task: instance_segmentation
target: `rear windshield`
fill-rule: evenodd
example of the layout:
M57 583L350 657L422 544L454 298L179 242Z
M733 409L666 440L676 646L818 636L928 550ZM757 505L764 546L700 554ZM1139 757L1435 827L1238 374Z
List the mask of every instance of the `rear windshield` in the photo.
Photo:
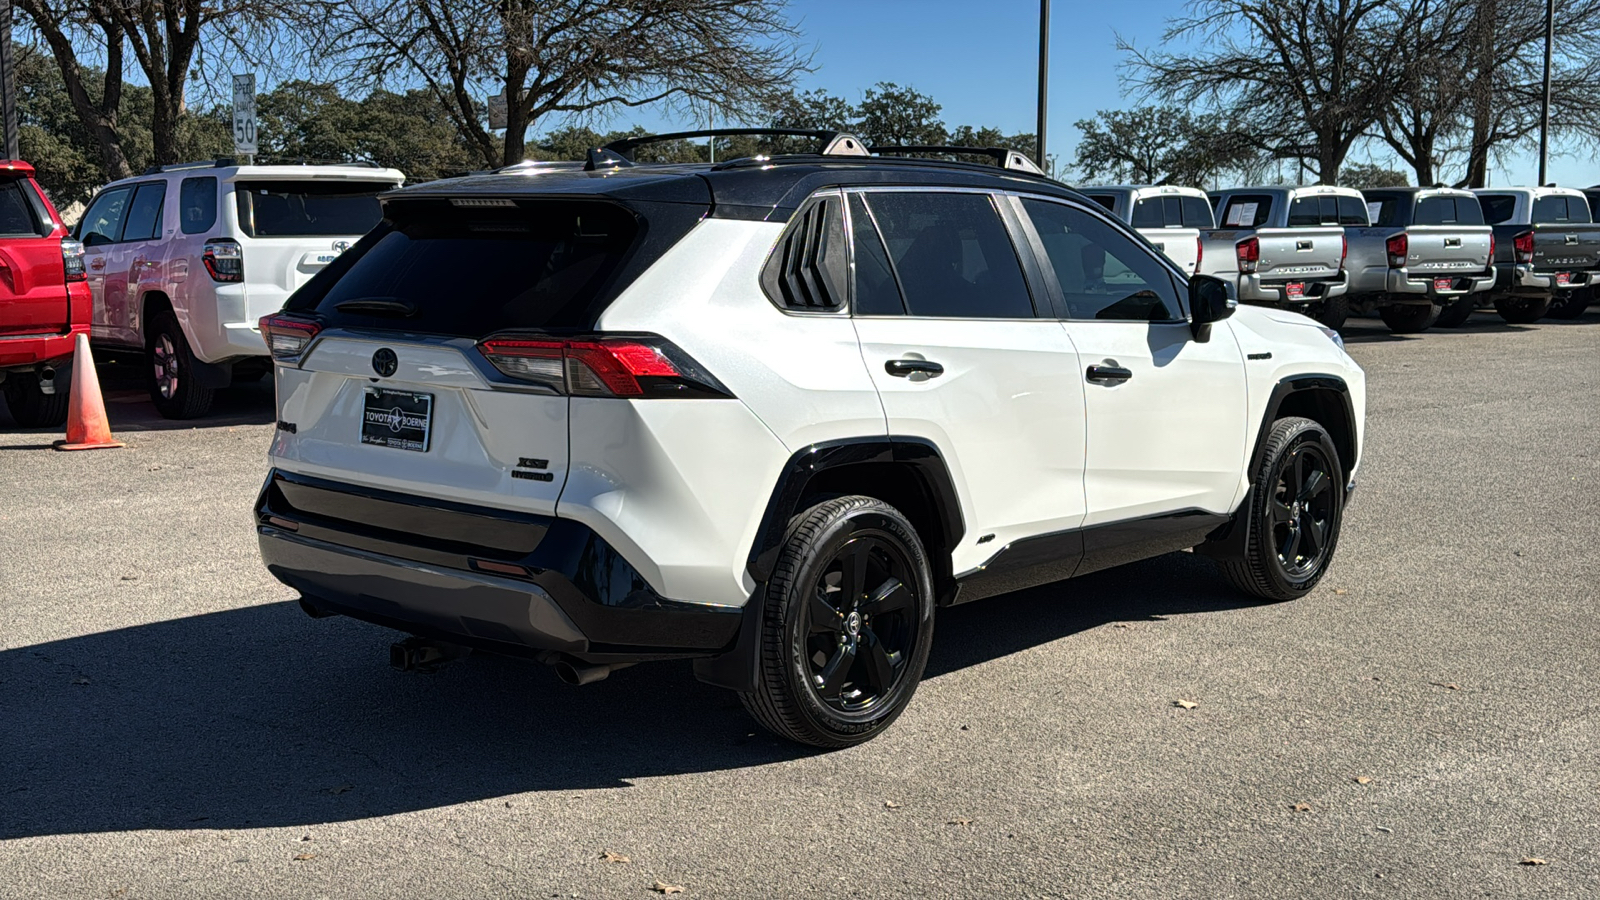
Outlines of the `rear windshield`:
M581 322L589 304L607 284L634 243L639 229L631 212L606 202L558 201L521 201L510 207L457 208L445 201L411 202L389 231L369 244L315 305L316 312L330 325L387 329L479 338L500 330L575 327ZM292 300L290 308L304 308Z
M1321 195L1296 198L1289 204L1288 227L1308 227L1324 225L1363 226L1368 225L1368 212L1364 201L1354 197L1338 195Z
M1272 198L1268 195L1233 195L1228 198L1219 220L1219 225L1224 228L1235 227L1251 228L1260 227L1268 220L1271 210Z
M1434 196L1420 199L1417 203L1412 224L1421 225L1466 225L1477 226L1485 224L1480 206L1475 197L1448 196Z
M1191 196L1164 196L1141 199L1135 204L1131 224L1136 228L1191 228L1208 229L1214 227L1211 207L1205 199Z
M1108 211L1114 211L1115 207L1115 196L1108 194L1090 194L1088 197Z
M1514 216L1516 199L1514 195L1479 195L1478 197L1484 217L1489 224L1499 224L1510 220Z
M273 181L269 182L240 182L234 187L240 225L244 233L253 237L325 236L358 236L366 233L382 219L382 213L377 194L394 186L378 183Z
M1547 196L1536 200L1533 207L1532 222L1536 224L1568 224L1589 223L1590 213L1586 199L1577 197L1563 196Z
M1368 216L1371 225L1381 227L1397 226L1403 224L1403 212L1408 195L1390 193L1384 194L1364 192Z
M33 195L32 189L26 179L0 177L0 236L7 237L36 236L47 236L54 229L54 224L41 214L38 201Z

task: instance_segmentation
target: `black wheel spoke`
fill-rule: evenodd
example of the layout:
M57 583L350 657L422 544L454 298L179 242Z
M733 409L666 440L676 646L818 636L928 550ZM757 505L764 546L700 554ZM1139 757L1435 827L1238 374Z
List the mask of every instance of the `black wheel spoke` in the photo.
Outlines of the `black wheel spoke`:
M837 633L841 630L842 614L829 604L825 596L823 587L819 585L808 604L809 622L809 632L814 633L824 632Z
M1275 498L1271 501L1270 508L1270 520L1273 525L1280 525L1287 524L1292 518L1291 512L1287 504Z
M1305 533L1307 542L1310 546L1306 554L1308 558L1314 560L1320 556L1326 548L1329 523L1327 519L1318 520L1308 513L1303 520L1302 529Z
M1304 503L1326 491L1329 486L1330 482L1325 473L1320 469L1315 469L1310 475L1301 489L1297 498L1300 502Z
M820 695L826 700L838 700L856 658L857 648L855 644L841 644L834 655L814 677Z
M842 595L838 605L841 610L848 610L856 607L864 596L871 545L868 541L859 538L846 545L842 559L842 578L840 584Z
M1280 556L1287 567L1294 567L1300 543L1300 533L1298 528L1290 527L1283 545L1280 551Z
M881 695L888 692L893 683L896 666L895 661L875 634L870 629L863 632L863 642L866 647L865 665L867 682L877 694Z
M1305 483L1304 471L1305 457L1304 453L1296 453L1293 457L1293 473L1292 484L1294 489L1297 489Z
M868 597L861 607L861 611L868 616L877 616L908 607L912 601L911 593L902 582L895 578L890 578L877 587Z

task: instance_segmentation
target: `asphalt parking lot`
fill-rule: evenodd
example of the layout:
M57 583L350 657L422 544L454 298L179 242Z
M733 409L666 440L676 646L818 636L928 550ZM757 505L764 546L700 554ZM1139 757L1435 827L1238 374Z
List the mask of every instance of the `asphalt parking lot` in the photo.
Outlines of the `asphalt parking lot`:
M385 663L394 632L344 619L309 620L260 565L248 512L262 478L273 416L270 382L229 390L200 424L161 421L128 364L103 367L112 426L127 449L71 454L48 450L53 434L19 431L0 412L0 897L649 897L658 882L691 897L1600 897L1600 550L1600 308L1576 322L1515 327L1481 313L1468 328L1396 338L1374 320L1352 320L1346 339L1371 379L1366 458L1332 572L1312 596L1294 604L1255 604L1235 596L1205 560L1182 553L940 613L929 674L907 714L883 738L845 752L812 752L759 733L732 696L695 682L687 664L640 665L587 688L568 688L542 667L478 655L430 677L393 673Z

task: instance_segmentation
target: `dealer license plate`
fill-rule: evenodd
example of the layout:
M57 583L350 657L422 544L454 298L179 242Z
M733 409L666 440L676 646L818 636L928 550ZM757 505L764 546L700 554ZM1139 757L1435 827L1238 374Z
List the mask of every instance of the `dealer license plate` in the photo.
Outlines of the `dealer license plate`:
M1436 277L1434 280L1434 291L1441 292L1449 291L1453 289L1453 279L1449 277Z
M1303 299L1305 292L1305 285L1302 283L1288 283L1285 288L1287 298L1293 300Z
M361 438L361 443L421 452L427 452L429 444L433 395L392 390L368 386L365 390Z
M1572 273L1556 273L1556 284L1559 286L1570 286L1572 283Z

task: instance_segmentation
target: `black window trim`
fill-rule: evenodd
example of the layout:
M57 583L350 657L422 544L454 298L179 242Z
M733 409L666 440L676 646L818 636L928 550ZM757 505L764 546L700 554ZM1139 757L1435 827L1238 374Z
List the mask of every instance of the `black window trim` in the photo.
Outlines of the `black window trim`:
M104 187L92 197L85 208L84 219L80 219L80 223L86 220L88 212L99 198L112 190L129 189L128 206L124 206L123 217L118 226L118 233L115 239L106 243L93 246L100 247L133 242L124 240L123 236L127 222L127 212L139 188L147 185L158 184L165 188L168 182L164 179L152 179L110 184ZM167 196L164 191L162 200L161 215L158 215L158 225L164 225L164 213ZM147 242L161 239L160 229L154 237L140 239L135 242ZM74 238L76 239L76 229L74 229Z
M844 195L845 229L849 239L848 273L851 289L843 312L852 317L875 319L910 319L932 321L994 322L1051 321L1051 312L1041 308L1040 296L1045 297L1053 311L1056 302L1050 292L1031 250L1024 252L1023 244L1027 242L1025 220L1007 199L1015 196L1016 192L980 187L930 185L866 185L835 187L818 191L806 199L808 203L818 195L836 191ZM865 194L892 193L948 193L981 194L988 196L1006 232L1019 265L1034 313L1033 319L936 316L918 316L910 313L885 315L859 315L854 312L855 253L848 195L853 193ZM892 256L884 246L898 285L900 277ZM866 203L870 215L872 207ZM877 228L875 214L873 224Z
M1175 263L1135 229L1107 214L1091 201L1089 205L1055 196L1017 192L1006 192L1017 207L1016 212L1025 235L1033 266L1038 267L1047 288L1047 294L1056 313L1055 318L1062 322L1138 324L1157 325L1187 324L1192 320L1187 305L1188 276ZM1020 205L1023 199L1044 201L1069 207L1096 217L1133 241L1170 274L1178 303L1178 316L1167 320L1116 320L1072 318L1065 302L1064 294L1051 266L1041 237Z
M116 243L132 243L136 242L145 243L162 240L162 231L165 224L165 210L169 196L168 192L169 182L163 178L150 181L142 181L133 185L134 189L127 209L131 211L132 205L141 189L153 185L159 185L161 189L161 200L157 207L157 213L154 225L154 234L149 237L130 239L126 238L126 229L128 222L128 217L125 210L122 224L121 233Z
M819 190L806 197L797 207L775 240L757 271L759 280L764 279L764 274L799 221L812 206L832 199L840 204L846 248L846 265L844 274L847 286L845 302L834 308L802 309L791 307L770 296L763 287L762 294L774 308L785 315L804 318L821 318L850 317L853 301L855 268L853 242L850 227L848 199L841 188L834 186Z

